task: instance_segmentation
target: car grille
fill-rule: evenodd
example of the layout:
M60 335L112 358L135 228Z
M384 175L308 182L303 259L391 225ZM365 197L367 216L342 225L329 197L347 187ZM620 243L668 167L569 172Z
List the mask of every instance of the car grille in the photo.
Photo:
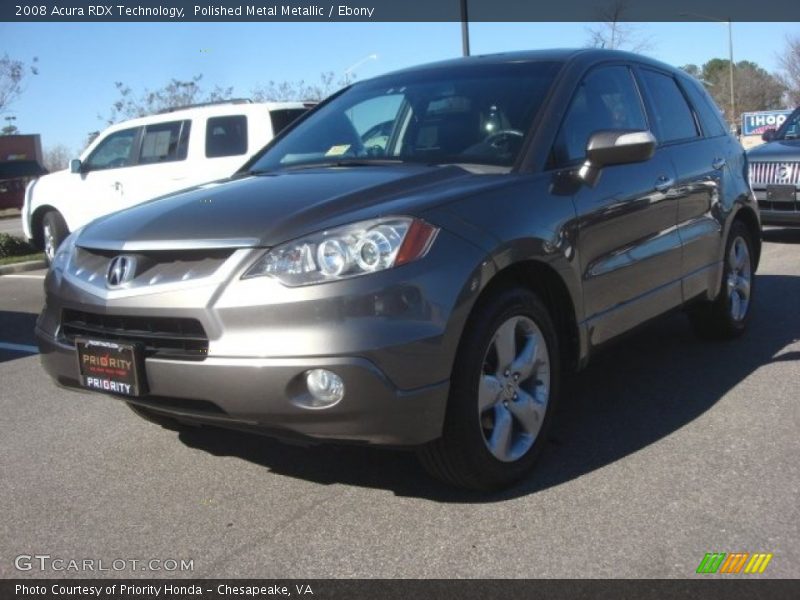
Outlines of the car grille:
M136 271L133 278L126 284L125 288L136 288L201 279L212 275L225 261L233 253L234 249L207 249L197 250L132 252L89 249L78 247L70 263L69 273L80 280L98 287L106 288L106 277L110 261L116 256L123 254L136 257Z
M94 340L127 342L143 344L146 356L187 360L202 360L207 356L209 341L202 325L197 319L183 318L175 318L104 315L75 310L65 309L62 313L60 336L69 343L74 343L76 336Z
M749 175L750 181L752 186L775 185L800 185L800 162L749 162Z

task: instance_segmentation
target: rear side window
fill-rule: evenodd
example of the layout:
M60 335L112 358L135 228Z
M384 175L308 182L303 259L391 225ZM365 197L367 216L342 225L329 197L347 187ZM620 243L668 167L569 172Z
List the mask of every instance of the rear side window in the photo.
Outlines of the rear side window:
M305 113L307 109L303 108L295 108L293 109L282 109L270 111L270 115L273 132L273 135L276 135L300 116Z
M150 125L146 126L142 140L138 161L139 164L149 164L174 161L185 160L187 155L189 132L191 122L187 120Z
M647 91L653 113L653 118L657 136L662 143L684 140L697 137L698 133L693 114L684 96L673 77L644 68L641 72L644 85Z
M248 144L247 131L247 117L243 115L230 115L232 116L213 117L208 119L206 133L206 157L210 158L241 155L246 153Z
M574 95L556 140L552 155L552 162L558 167L584 158L589 137L594 132L601 130L626 129L647 130L647 123L641 101L630 70L623 66L612 66L595 69L584 78Z
M723 123L721 113L706 92L702 89L702 85L699 81L685 80L682 85L694 107L699 118L706 137L716 137L724 135L727 133L726 127Z

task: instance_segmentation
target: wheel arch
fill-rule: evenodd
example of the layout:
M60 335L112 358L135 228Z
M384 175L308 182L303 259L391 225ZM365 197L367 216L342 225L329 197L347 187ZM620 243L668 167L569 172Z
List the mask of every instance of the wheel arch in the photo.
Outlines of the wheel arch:
M756 270L760 261L761 251L762 246L761 229L760 221L754 210L749 206L742 206L735 213L731 222L731 227L735 221L742 221L750 233L754 247L755 259L754 271Z
M511 264L496 272L479 293L470 311L464 330L471 325L471 321L487 298L503 289L515 286L523 287L537 294L548 310L559 334L562 367L565 372L575 371L582 367L586 360L585 342L582 338L575 302L566 281L551 264L538 259L526 259Z
M47 203L36 208L31 215L30 222L31 234L34 246L41 250L45 246L42 237L42 222L45 215L49 212L55 212L59 214L66 224L65 216L55 207ZM68 232L69 228L67 224Z

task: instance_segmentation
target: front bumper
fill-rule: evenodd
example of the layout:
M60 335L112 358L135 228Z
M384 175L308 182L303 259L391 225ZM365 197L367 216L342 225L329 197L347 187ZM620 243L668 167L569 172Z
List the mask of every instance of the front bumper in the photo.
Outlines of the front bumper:
M209 358L203 361L182 361L147 358L144 365L149 394L139 397L115 396L121 399L141 405L186 422L259 430L278 436L355 441L386 445L410 445L421 444L439 437L449 385L448 381L412 390L399 390L368 360L356 357L284 358ZM305 371L313 368L326 368L341 375L347 391L342 401L330 408L310 409L296 405L292 400L303 395L302 381ZM79 387L76 350L37 328L36 332L44 369L60 384L69 387Z
M426 259L392 270L350 280L290 289L269 278L240 279L242 273L262 251L257 249L237 251L213 277L177 284L147 286L112 293L51 269L45 281L46 302L36 330L43 367L60 385L79 386L77 352L60 327L66 310L111 316L194 319L201 323L209 341L204 360L185 360L151 354L143 362L148 394L136 398L118 397L188 422L208 423L235 428L257 429L273 435L408 446L426 443L441 436L453 363L460 336L486 268L481 250L443 230ZM305 371L321 367L337 373L345 381L345 397L329 408L307 408L298 399L306 394Z
M759 207L759 212L761 217L762 225L783 226L800 226L800 194L798 194L795 202L770 202L767 198L767 192L765 187L756 187L754 191Z

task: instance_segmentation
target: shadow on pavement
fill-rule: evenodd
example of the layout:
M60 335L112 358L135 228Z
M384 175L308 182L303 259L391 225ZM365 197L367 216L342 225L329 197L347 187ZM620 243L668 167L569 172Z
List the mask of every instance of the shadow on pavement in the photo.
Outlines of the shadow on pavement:
M0 310L0 342L30 346L36 346L36 341L34 335L34 331L36 320L39 315L32 313ZM14 360L31 356L31 353L13 351L0 348L0 363Z
M418 464L413 453L352 446L294 447L259 436L204 428L182 432L179 437L184 444L220 456L236 456L286 476L327 484L343 484L390 490L398 495L420 497L442 502L494 502L529 494L563 483L621 459L664 438L700 416L759 367L775 361L798 360L800 352L779 353L800 337L800 316L795 299L800 298L800 277L769 275L756 277L757 299L748 332L741 339L731 342L703 342L694 337L684 316L679 312L657 321L596 355L588 368L568 381L550 443L531 476L511 490L491 495L459 492L433 481Z

